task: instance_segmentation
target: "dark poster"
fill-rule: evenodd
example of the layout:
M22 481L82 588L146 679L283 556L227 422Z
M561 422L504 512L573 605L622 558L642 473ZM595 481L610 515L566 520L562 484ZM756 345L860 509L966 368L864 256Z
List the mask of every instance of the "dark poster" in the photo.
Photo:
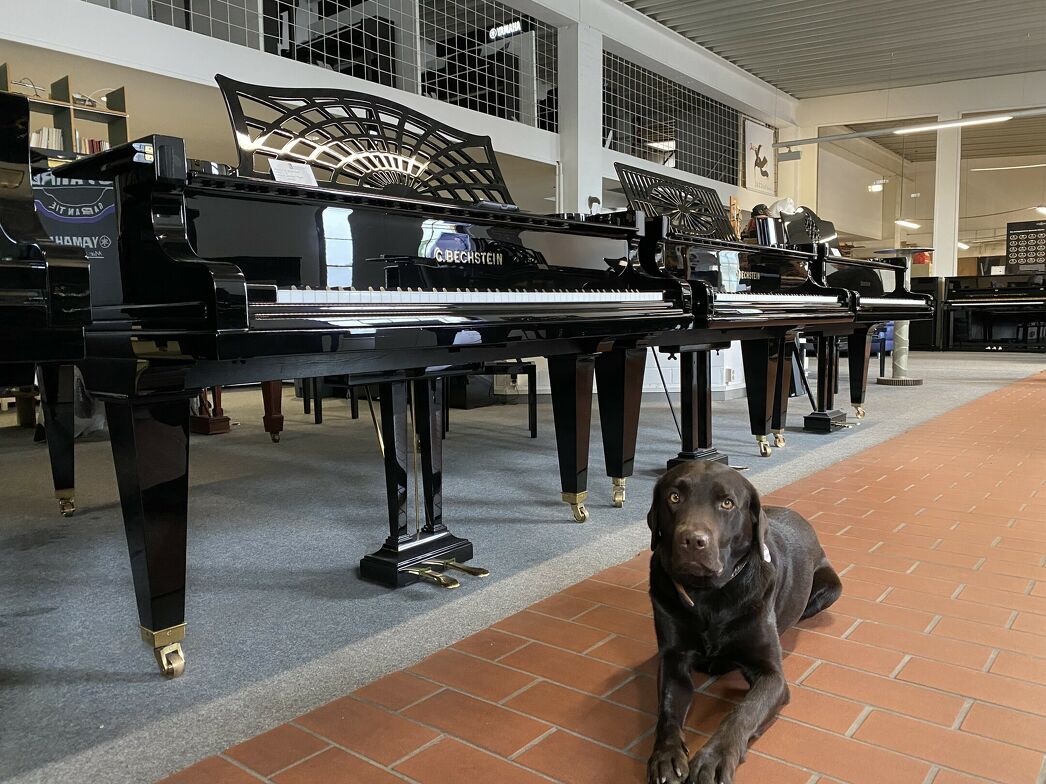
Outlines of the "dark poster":
M120 279L114 192L111 182L97 181L61 180L46 172L33 178L36 209L45 229L53 241L82 248L90 263L91 297L93 305L108 304L120 301Z
M1046 271L1046 220L1039 221L1013 222L1007 224L1006 257L1006 274L1015 274Z

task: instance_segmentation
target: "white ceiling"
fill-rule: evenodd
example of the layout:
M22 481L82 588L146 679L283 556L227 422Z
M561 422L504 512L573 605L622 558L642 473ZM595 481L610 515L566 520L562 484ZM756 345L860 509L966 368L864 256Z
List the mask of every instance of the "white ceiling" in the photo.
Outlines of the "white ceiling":
M1042 0L792 0L737 0L715 3L686 0L620 0L791 95L800 98L1026 72L1046 69L1046 2Z

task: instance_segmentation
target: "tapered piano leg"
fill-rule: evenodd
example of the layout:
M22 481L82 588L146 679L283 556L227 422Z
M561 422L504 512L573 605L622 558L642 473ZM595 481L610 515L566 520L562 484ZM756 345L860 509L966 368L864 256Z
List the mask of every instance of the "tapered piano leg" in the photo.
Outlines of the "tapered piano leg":
M587 497L587 479L592 403L592 391L595 359L594 355L566 355L549 357L548 364L561 479L562 499L570 505L576 522L586 522L589 516L584 504Z
M278 443L284 426L284 418L282 414L282 380L262 382L261 386L264 410L263 421L264 428L274 443Z
M772 455L768 438L773 418L774 401L777 384L780 361L781 342L779 338L775 338L742 341L742 357L745 376L751 431L756 440L761 456L766 457Z
M834 409L835 372L837 364L837 337L830 335L819 335L817 339L817 352L818 366L816 396L817 409L804 418L804 430L812 432L828 433L845 425L845 413Z
M46 364L39 367L41 402L47 443L55 493L61 515L69 517L75 513L74 387L75 381L75 369L73 365Z
M451 562L460 563L472 559L473 549L470 541L452 535L442 522L442 439L441 429L442 387L438 380L412 381L414 396L415 433L408 432L408 413L410 406L407 382L384 383L380 385L381 430L383 443L390 533L381 549L364 557L360 564L361 577L391 587L399 587L423 580L449 588L458 587L458 582L431 565ZM415 470L419 471L425 501L415 506L412 484Z
M181 397L172 399L107 402L106 408L139 616L141 636L152 647L163 675L176 678L184 670L185 658L181 643L185 635L184 607L188 492L189 398Z
M865 400L870 359L870 354L873 335L871 328L863 328L848 336L848 363L850 394L851 401L858 419L863 419L865 415Z
M625 479L633 474L647 352L646 348L626 348L603 353L597 356L595 370L598 393L598 404L607 475L612 478L613 488L612 501L615 507L621 508L625 500Z
M786 427L788 407L792 381L792 366L791 357L794 350L794 334L790 334L781 338L778 354L779 358L774 389L774 401L771 428L774 438L774 446L783 448L786 444L784 432Z
M681 378L681 450L676 457L668 461L668 469L685 462L700 460L727 463L728 457L717 450L712 443L712 427L711 356L708 350L696 351L681 351L680 356Z

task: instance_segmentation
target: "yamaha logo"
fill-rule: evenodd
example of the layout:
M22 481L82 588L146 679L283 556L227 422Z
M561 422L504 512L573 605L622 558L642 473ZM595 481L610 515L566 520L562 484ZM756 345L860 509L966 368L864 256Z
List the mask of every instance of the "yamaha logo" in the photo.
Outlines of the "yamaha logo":
M508 37L523 32L522 21L517 20L510 23L491 27L488 32L489 39L493 41Z
M437 248L434 255L437 262L452 264L497 265L503 265L503 257L500 252L460 251L450 250L446 251Z

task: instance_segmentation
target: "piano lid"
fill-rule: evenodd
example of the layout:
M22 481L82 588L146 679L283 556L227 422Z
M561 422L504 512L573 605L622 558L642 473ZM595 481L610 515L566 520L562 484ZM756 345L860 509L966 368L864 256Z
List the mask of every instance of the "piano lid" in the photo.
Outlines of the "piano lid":
M220 74L215 77L227 105L239 154L238 175L271 180L269 161L276 160L309 166L320 184L328 187L370 191L386 195L457 204L485 205L515 208L488 137L468 134L387 99L360 92L330 88L295 88L269 87L240 82Z
M727 211L715 190L678 179L615 162L615 167L630 209L643 211L648 217L661 216L667 218L673 231L680 233L728 241L737 241Z

